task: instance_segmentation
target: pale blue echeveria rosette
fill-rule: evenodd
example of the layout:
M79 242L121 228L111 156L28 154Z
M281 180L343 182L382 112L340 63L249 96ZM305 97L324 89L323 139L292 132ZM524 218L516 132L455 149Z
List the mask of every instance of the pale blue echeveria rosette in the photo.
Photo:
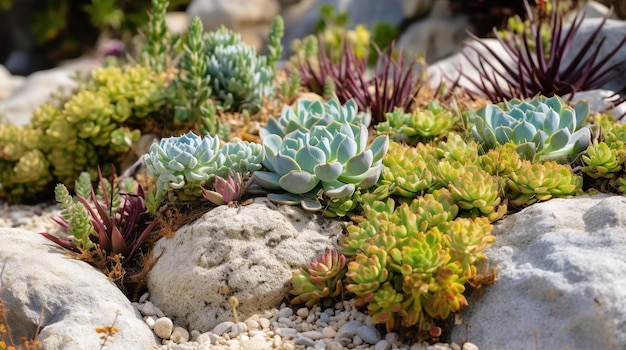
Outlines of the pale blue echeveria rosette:
M255 183L270 191L283 191L287 193L269 193L268 198L279 203L292 204L301 204L306 210L321 210L322 207L318 199L322 193L330 198L343 198L351 196L357 188L365 189L375 185L383 169L382 159L388 149L389 141L388 136L379 136L368 146L368 130L364 124L357 124L332 122L325 126L317 125L308 130L295 130L282 137L276 134L267 135L263 140L265 151L265 158L263 164L268 171L258 171L254 173Z

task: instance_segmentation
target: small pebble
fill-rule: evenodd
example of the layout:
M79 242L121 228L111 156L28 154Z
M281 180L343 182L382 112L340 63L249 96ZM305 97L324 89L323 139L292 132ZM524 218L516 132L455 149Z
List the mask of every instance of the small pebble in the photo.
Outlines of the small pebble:
M285 317L287 318L293 315L293 310L290 308L285 307L285 308L280 309L278 313L278 317Z
M269 319L265 318L261 318L258 320L260 327L261 325L262 329L266 329L270 327L270 323Z
M356 331L356 334L362 339L369 344L376 344L381 338L380 332L373 326L369 325L359 327Z
M320 322L328 324L330 321L330 317L329 315L325 313L322 313L319 315L318 322Z
M274 333L284 338L295 338L297 334L297 332L295 329L291 328L277 328Z
M307 347L311 347L315 345L315 341L312 339L304 336L300 336L296 338L294 342L297 345L303 345Z
M201 333L200 332L196 330L192 330L190 333L190 339L194 339L194 340L198 338Z
M296 313L299 316L304 319L305 318L309 316L309 309L305 307L298 309Z
M198 342L200 344L211 344L211 337L212 333L206 332L207 333L203 333L198 336L197 335L196 342Z
M231 328L231 332L230 337L232 338L236 337L240 334L248 331L246 324L242 322L238 322L240 323L233 324Z
M155 316L145 316L144 318L144 322L151 328L149 329L154 329L154 326L157 319Z
M293 328L295 327L295 323L288 318L286 317L280 317L278 320L279 323L283 324L283 325L288 327Z
M138 302L141 303L145 303L148 299L149 297L149 293L148 292L144 293L139 299Z
M462 349L463 350L476 350L480 349L476 345L472 343L467 342L463 344Z
M157 319L154 325L153 329L155 334L159 337L163 339L169 339L173 331L173 324L172 320L166 317L162 317L158 319Z
M144 316L157 316L156 307L149 301L140 306L142 307L141 308L140 311Z
M352 344L356 346L363 344L363 340L357 335L355 335L352 339ZM343 345L347 345L349 344L345 344Z
M320 332L316 331L306 331L301 333L302 336L315 340L321 339L323 336L324 335Z
M344 346L340 343L336 341L333 341L328 344L327 350L343 350L344 348Z
M260 325L258 321L251 319L249 319L245 321L245 323L248 328L248 329L255 330L260 328Z
M222 335L231 329L234 324L234 323L230 321L227 321L223 322L214 327L213 332L212 330L213 333L218 335Z
M322 334L323 338L334 338L336 335L336 330L329 326L322 329Z
M391 349L391 345L387 340L383 339L376 343L374 350L387 350Z
M455 343L451 343L450 346L451 349L454 350L462 350L461 346L460 345Z
M185 328L181 327L175 327L171 334L170 339L176 343L180 344L189 341L190 336L188 331Z
M324 350L326 349L326 345L324 341L320 339L321 340L316 341L314 349L317 350Z

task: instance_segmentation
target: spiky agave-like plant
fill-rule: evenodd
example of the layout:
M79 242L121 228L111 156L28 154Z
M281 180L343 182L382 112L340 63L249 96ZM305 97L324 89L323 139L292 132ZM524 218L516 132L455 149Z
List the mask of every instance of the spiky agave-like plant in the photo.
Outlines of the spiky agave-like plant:
M467 46L478 54L478 62L468 59L481 76L478 80L461 71L460 75L467 79L478 91L494 102L500 102L514 98L525 98L534 96L540 93L547 96L560 95L595 89L600 87L622 73L618 68L618 64L607 64L626 42L625 36L615 47L604 56L600 56L606 37L599 34L606 21L605 16L596 29L576 51L572 45L573 39L579 30L585 17L584 13L580 12L575 16L569 28L563 29L563 15L557 11L556 0L552 0L552 10L547 18L534 15L527 0L525 1L526 15L529 20L522 31L503 38L494 29L495 37L504 48L505 54L497 53L481 39L470 34L474 38L477 45L485 49L485 54L472 45ZM545 25L549 26L551 39L548 43L548 47L544 49L542 31ZM566 66L565 57L572 57Z

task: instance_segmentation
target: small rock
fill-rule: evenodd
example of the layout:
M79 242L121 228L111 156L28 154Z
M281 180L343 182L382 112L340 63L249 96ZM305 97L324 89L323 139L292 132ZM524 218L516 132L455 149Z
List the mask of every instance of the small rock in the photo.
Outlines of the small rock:
M198 338L201 334L198 330L192 330L190 333L191 340L192 339L197 340Z
M455 343L450 343L450 348L453 350L462 350L461 346L459 344Z
M318 322L326 323L327 325L330 321L330 316L326 313L322 313L319 315Z
M380 332L374 327L370 325L360 326L356 331L356 334L364 341L370 344L376 344L381 338Z
M154 329L155 321L156 323L156 317L154 316L145 316L144 318L144 322L151 328L149 329Z
M307 331L301 333L302 336L315 340L321 339L323 336L321 332L317 331Z
M324 350L326 349L326 345L324 341L320 339L321 340L316 341L314 349L317 350Z
M230 333L231 338L233 338L242 333L248 332L247 331L248 329L245 323L241 322L238 323L234 324L233 324L231 328L231 335Z
M335 336L335 340L345 346L351 343L355 334L356 336L356 330L363 326L362 322L356 321L349 321L342 326L337 332Z
M279 318L283 317L287 318L293 315L293 310L290 308L289 308L286 307L279 310L278 315Z
M140 312L145 316L157 316L156 307L149 301L141 305Z
M352 345L358 346L363 344L363 340L357 335L355 335L352 340ZM344 344L347 345L349 344Z
M322 330L322 337L325 338L334 338L336 335L336 330L329 326L328 327L324 327Z
M149 293L147 292L145 293L140 297L138 301L140 304L144 303L148 300L149 296Z
M311 347L315 345L315 341L312 339L304 336L300 336L296 338L294 342L297 345L303 345L307 347Z
M170 339L174 342L179 344L183 343L188 342L190 337L189 333L185 328L181 327L175 327L171 334Z
M288 318L286 317L280 317L278 320L278 322L286 326L291 328L295 327L295 323Z
M333 341L329 343L327 349L330 350L343 350L344 348L344 346L340 343L336 341Z
M468 342L467 342L463 344L462 349L463 350L478 350L479 348L475 344Z
M231 329L234 324L232 321L225 321L221 323L220 323L214 327L213 332L212 330L213 333L218 335L222 335L226 332Z
M269 319L265 318L261 318L258 320L260 327L261 325L262 329L266 329L269 328L270 324L270 323Z
M163 339L169 339L173 331L173 324L172 320L166 317L163 317L156 320L155 324L153 329L155 334L159 337Z
M244 349L251 350L264 350L270 348L271 348L271 343L268 342L263 335L256 335L258 336L254 336L242 344Z
M410 350L427 350L427 345L423 343L414 343L410 348Z
M383 339L377 342L374 348L374 350L387 350L391 349L391 345L388 341Z
M245 321L245 323L248 328L249 329L254 330L259 329L260 325L258 321L251 319L249 319Z
M197 342L200 344L211 344L211 337L212 333L208 332L200 334L196 339L196 343Z
M277 328L274 333L284 338L295 338L297 334L297 332L295 329L291 328Z
M308 317L309 315L309 309L305 307L298 309L296 313L299 316L304 319Z

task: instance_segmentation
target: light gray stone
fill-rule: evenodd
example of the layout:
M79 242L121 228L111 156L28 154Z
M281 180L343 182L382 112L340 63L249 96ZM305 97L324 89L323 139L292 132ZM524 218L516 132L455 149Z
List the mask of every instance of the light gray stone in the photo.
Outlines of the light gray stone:
M13 92L15 90L21 86L24 82L25 78L21 76L15 76L10 73L3 65L0 65L0 101L5 99L9 97Z
M461 15L453 17L448 17L432 16L416 22L410 26L403 32L398 41L398 48L402 48L404 54L408 57L424 56L427 62L434 62L458 52L467 36L466 31L466 27L468 22L466 17Z
M339 221L326 219L319 214L306 213L298 207L281 206L277 208L264 197L255 199L253 204L235 208L224 206L215 208L193 223L178 230L172 239L163 238L157 242L153 251L155 255L161 255L149 274L147 283L152 302L169 316L175 318L177 324L189 324L189 328L204 331L212 330L218 323L234 319L228 299L234 295L239 301L238 311L240 319L246 319L255 313L259 314L278 306L289 290L291 277L294 270L307 265L327 247L337 247L337 238L342 229Z
M586 100L589 104L591 114L596 113L609 113L617 120L626 114L626 104L625 102L615 105L619 99L619 97L615 92L608 90L597 89L595 90L576 92L570 102L575 103L581 100ZM566 100L570 100L570 93L562 97Z
M260 50L267 38L270 28L272 22L279 12L280 6L277 0L257 0L253 1L243 0L193 0L187 8L187 14L190 19L197 17L201 19L205 31L214 31L223 25L228 28L240 34L245 42L255 47Z
M584 195L568 199L557 199L535 204L498 222L492 231L497 240L486 252L490 265L498 268L498 279L494 285L484 288L481 297L471 301L462 316L465 324L454 327L451 340L460 343L469 341L480 347L503 349L545 349L626 349L626 308L626 260L624 254L626 247L626 197L600 194L594 196Z
M164 339L170 339L171 335L173 331L174 327L173 323L171 319L167 317L162 317L158 319L157 319L154 325L153 329L155 334L161 338Z
M106 349L152 349L156 344L152 331L136 314L130 302L112 282L100 271L85 262L66 256L66 252L39 234L24 230L0 228L0 298L4 303L7 318L13 339L27 338L32 339L38 326L41 331L36 337L42 343L41 350L59 349L68 350L99 349L102 341L95 328L113 325L120 330L106 345Z
M418 16L425 14L429 12L433 4L433 0L400 0L401 5L404 18L410 18Z

